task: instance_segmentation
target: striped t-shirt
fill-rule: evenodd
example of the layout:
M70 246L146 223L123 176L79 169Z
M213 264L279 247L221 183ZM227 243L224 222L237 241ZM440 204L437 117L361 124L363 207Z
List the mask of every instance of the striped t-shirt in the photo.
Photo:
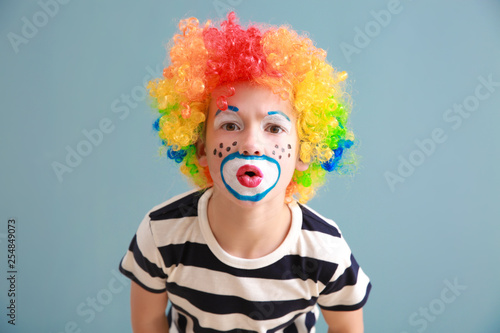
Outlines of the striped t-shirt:
M154 293L167 292L171 306L168 316L171 332L314 332L314 326L319 314L318 306L328 310L355 310L361 308L366 302L371 286L369 279L358 265L337 226L333 221L324 218L306 206L295 203L289 204L292 215L291 229L282 244L272 253L258 259L244 259L233 256L224 251L217 242L210 228L207 217L207 205L213 189L203 191L193 191L173 198L155 207L146 215L120 264L121 272L147 290Z

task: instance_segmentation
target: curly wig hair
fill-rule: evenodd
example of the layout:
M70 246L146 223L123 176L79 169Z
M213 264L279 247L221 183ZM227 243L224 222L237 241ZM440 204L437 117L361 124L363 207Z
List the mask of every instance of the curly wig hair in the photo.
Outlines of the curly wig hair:
M149 82L148 87L154 106L160 114L153 126L158 133L162 144L161 152L181 165L181 170L197 187L204 188L213 185L208 168L200 166L197 161L196 142L202 138L212 90L224 86L225 92L216 101L220 110L227 110L227 97L234 95L234 83L242 81L250 81L268 88L285 100L289 100L296 114L300 149L299 153L302 161L310 164L306 172L296 170L287 189L286 197L289 202L294 194L300 202L305 203L314 196L317 188L323 184L327 173L334 171L342 174L353 161L355 156L344 152L354 144L354 136L346 126L350 109L349 96L345 91L346 72L337 72L326 60L326 52L314 46L312 41L306 36L302 36L287 26L276 27L252 24L245 28L241 26L235 13L231 12L218 28L210 20L201 26L196 18L182 19L179 24L180 33L174 36L168 47L170 64L163 72L163 77Z

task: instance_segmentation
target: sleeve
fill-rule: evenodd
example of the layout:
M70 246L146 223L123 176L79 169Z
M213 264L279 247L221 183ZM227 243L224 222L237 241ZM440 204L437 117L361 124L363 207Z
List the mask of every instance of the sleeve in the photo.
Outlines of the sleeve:
M368 298L371 288L371 283L368 277L363 271L356 261L342 235L341 241L342 245L335 248L339 253L335 254L337 266L330 280L321 292L318 300L318 304L322 309L334 311L351 311L359 309L364 306Z
M121 273L135 282L148 291L155 293L161 293L166 291L166 284L167 276L162 268L164 267L162 257L155 243L151 228L149 215L145 216L131 242L127 252L121 261L119 267Z

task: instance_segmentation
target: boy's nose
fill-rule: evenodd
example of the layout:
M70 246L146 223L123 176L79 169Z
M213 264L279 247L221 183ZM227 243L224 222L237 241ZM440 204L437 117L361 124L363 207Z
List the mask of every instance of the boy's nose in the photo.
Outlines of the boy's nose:
M261 156L262 154L262 152L258 149L250 148L243 150L242 155L255 156Z
M248 130L246 134L241 139L239 150L240 154L250 156L252 155L259 156L263 155L264 153L263 145L260 139L258 134L253 131Z

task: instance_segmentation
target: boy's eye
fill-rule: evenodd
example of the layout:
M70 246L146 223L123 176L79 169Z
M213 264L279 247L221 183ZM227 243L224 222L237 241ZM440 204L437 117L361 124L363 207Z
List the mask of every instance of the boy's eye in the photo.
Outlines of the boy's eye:
M267 129L270 133L274 134L278 134L282 132L283 132L283 128L281 126L277 125L269 125Z
M227 131L235 131L239 129L238 125L234 123L226 123L222 125L222 128Z

